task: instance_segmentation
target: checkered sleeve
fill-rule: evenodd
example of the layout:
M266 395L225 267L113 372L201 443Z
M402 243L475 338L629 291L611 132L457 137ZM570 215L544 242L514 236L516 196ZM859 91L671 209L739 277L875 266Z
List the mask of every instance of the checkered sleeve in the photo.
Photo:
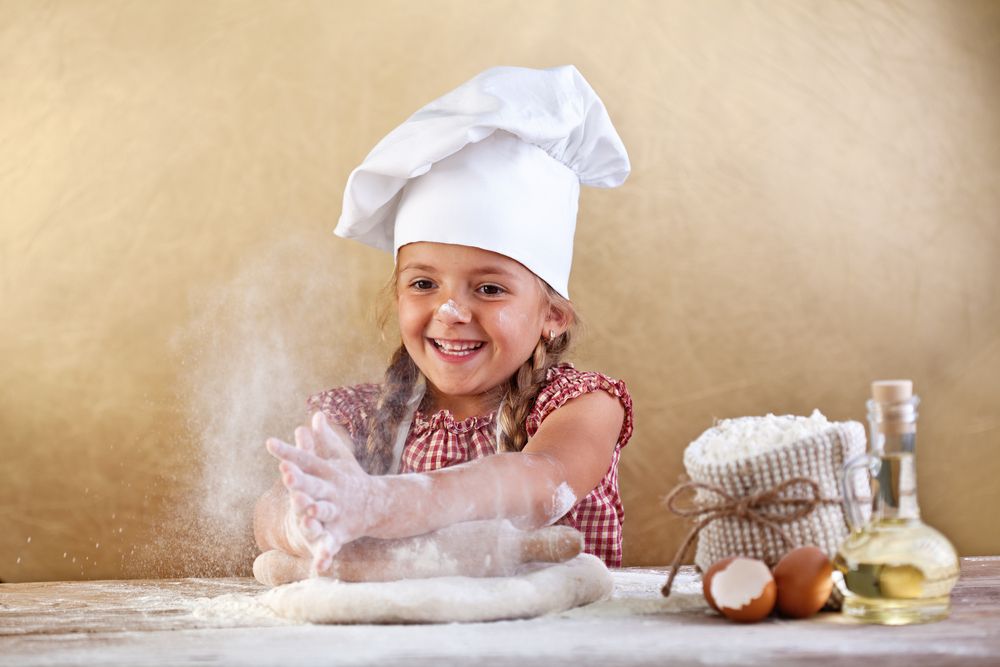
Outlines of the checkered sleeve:
M330 389L310 396L307 401L308 415L310 416L317 410L322 412L330 422L346 427L356 447L367 430L366 424L369 416L376 406L380 389L379 385L369 383Z

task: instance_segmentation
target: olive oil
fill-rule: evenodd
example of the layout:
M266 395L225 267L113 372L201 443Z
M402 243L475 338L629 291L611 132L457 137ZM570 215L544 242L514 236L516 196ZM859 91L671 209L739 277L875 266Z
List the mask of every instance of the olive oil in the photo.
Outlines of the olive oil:
M843 584L846 590L842 613L868 621L887 624L900 624L938 620L948 615L951 590L958 578L957 558L951 545L943 535L920 521L888 519L877 521L849 535L834 558L834 566L843 574Z
M868 402L871 438L869 453L845 465L841 482L852 530L839 549L833 564L842 575L843 613L866 622L889 624L917 623L942 619L948 616L951 590L959 577L958 557L953 546L941 533L921 521L916 493L915 440L918 397L912 395L912 384L907 381L873 382L873 399ZM854 476L862 467L870 471L872 492L870 509L857 497Z

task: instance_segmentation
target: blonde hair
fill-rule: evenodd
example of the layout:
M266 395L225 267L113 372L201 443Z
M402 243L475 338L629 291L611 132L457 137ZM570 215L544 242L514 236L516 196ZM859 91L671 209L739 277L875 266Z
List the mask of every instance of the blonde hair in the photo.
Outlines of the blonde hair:
M560 363L569 349L574 333L581 325L578 315L572 303L536 276L539 285L546 299L546 308L554 308L563 312L569 325L563 333L551 339L544 337L540 338L531 355L513 375L499 387L500 405L497 416L497 443L499 452L520 452L528 442L526 420L545 381L549 369ZM392 461L396 433L407 412L407 404L421 373L401 342L399 347L393 352L374 411L368 416L365 431L358 436L366 441L363 450L359 452L359 461L370 474L388 474ZM394 269L391 279L382 289L378 302L376 321L380 331L384 331L390 315L390 305L396 297L397 273Z

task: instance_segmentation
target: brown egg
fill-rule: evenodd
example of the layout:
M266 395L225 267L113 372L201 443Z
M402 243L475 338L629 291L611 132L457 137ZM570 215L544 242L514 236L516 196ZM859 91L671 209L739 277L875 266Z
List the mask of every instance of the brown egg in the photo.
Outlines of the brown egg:
M776 565L773 572L777 587L777 608L782 615L794 618L806 618L815 614L823 607L830 595L833 586L831 561L822 550L814 546L807 546L790 550Z
M741 557L733 557L718 562L712 565L706 573L703 589L710 604L730 620L741 622L756 622L768 616L774 608L776 596L776 586L770 570L763 561Z

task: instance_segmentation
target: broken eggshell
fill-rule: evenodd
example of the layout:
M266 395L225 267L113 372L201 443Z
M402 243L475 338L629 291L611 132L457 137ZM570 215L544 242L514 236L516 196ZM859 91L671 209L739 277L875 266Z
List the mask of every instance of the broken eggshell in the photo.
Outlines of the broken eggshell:
M704 576L703 589L707 601L712 607L731 620L742 622L756 622L768 616L774 608L776 599L776 584L771 572L765 563L759 560L741 557L731 557L719 561L710 567Z

